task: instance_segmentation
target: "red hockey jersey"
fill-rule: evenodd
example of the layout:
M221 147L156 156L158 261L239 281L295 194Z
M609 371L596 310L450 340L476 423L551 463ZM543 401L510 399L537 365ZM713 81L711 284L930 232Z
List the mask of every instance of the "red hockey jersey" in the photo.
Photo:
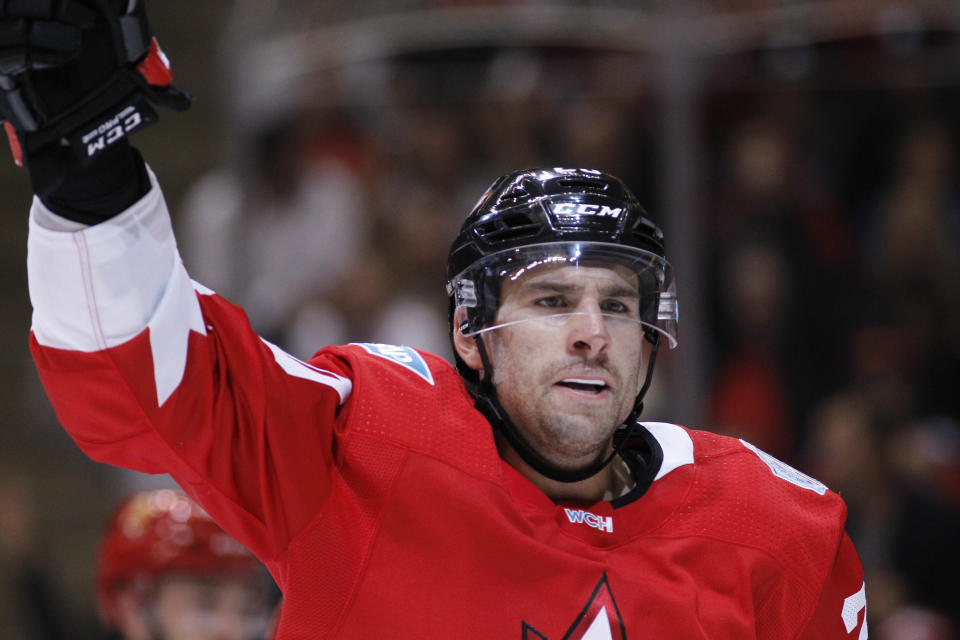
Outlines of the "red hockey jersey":
M644 437L652 452L649 485L611 502L557 505L498 456L490 428L453 370L444 360L406 347L365 343L324 349L305 364L255 335L241 310L189 279L177 252L166 208L158 187L123 214L103 224L77 231L56 229L57 220L36 201L31 216L29 275L34 312L31 345L42 380L64 427L92 459L147 472L168 472L231 533L264 560L285 595L278 638L687 639L866 639L863 570L845 530L843 501L820 484L742 441L664 423L644 423Z

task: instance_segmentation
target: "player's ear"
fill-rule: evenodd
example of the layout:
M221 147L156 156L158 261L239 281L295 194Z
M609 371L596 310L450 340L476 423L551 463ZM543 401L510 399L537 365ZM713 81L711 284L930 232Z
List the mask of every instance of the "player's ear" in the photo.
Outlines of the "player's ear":
M461 325L465 320L467 311L465 307L458 307L454 317L453 340L455 349L458 355L466 365L475 370L482 371L483 366L476 340L472 337L464 336L461 330Z

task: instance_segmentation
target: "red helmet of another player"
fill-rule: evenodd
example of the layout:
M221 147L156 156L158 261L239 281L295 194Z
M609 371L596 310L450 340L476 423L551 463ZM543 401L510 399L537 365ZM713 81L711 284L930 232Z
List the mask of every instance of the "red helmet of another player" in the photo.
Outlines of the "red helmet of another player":
M110 520L100 546L97 567L97 598L101 613L110 624L115 623L117 614L115 600L119 587L132 587L142 598L149 594L157 578L167 574L180 573L196 574L255 573L261 566L252 553L221 529L200 506L182 492L164 489L135 493L122 502Z

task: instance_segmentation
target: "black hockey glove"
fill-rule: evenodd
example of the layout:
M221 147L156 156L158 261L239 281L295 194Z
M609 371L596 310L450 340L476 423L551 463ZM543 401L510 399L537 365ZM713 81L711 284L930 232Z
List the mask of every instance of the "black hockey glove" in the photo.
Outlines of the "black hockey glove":
M158 117L150 102L181 111L190 107L192 96L173 85L168 62L150 32L143 0L0 0L0 110L17 164L27 164L35 193L41 196L52 192L62 183L64 174L95 163L94 159L130 134L155 122Z

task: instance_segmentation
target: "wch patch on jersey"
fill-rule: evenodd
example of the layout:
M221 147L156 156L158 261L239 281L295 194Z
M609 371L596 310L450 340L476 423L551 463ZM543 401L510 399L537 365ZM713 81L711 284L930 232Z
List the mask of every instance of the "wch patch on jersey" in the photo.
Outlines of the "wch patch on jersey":
M569 522L576 524L583 524L599 530L603 532L613 533L613 520L611 516L600 516L584 510L577 509L563 508Z
M827 489L825 485L817 480L801 472L740 438L740 442L746 447L752 451L770 468L774 475L791 483L802 488L814 491L820 495L824 495Z
M432 374L424 359L413 349L409 347L379 343L351 343L364 349L369 353L383 358L412 371L431 385L435 385Z

